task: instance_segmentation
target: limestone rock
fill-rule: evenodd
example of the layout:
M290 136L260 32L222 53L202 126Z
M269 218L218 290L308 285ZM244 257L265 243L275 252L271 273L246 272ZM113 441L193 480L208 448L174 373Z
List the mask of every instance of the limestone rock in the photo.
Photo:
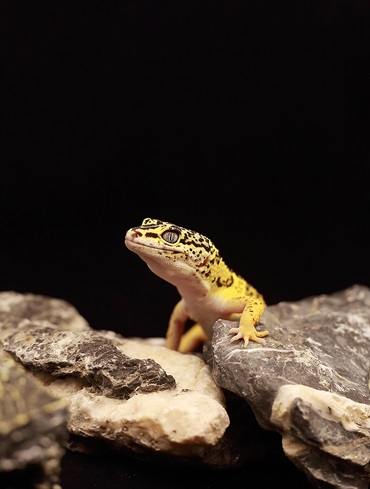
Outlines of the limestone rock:
M220 467L230 466L237 462L239 455L224 435L230 422L225 406L223 391L214 383L210 370L202 358L195 355L184 355L162 346L156 346L144 341L130 340L108 331L61 331L44 321L30 321L27 328L4 338L4 347L29 369L42 379L49 393L55 397L67 399L69 404L68 429L72 436L71 449L81 447L88 450L100 441L105 443L105 448L129 450L134 454L151 459L157 454L166 455L172 459Z
M25 377L33 374L34 380L42 381L44 387L51 396L68 401L68 412L69 448L90 451L101 448L127 452L144 459L163 459L167 462L180 460L215 467L227 467L237 465L241 458L240 446L228 432L230 420L225 407L225 399L222 389L215 384L210 370L201 357L194 355L184 355L169 350L154 340L146 339L127 340L111 331L94 331L73 306L63 300L32 294L22 294L10 291L0 293L0 339L4 346L25 368L23 372Z
M204 355L212 369L217 384L245 399L252 409L260 425L265 429L278 431L283 436L283 447L286 454L307 476L316 487L357 488L367 488L370 480L370 424L368 420L370 412L369 377L370 351L370 289L364 286L356 285L333 294L307 298L293 303L283 302L267 308L262 317L260 328L269 330L265 345L250 342L246 349L241 342L230 343L229 329L235 326L235 322L219 320L215 323L212 341L204 347Z
M224 405L224 397L221 389L215 385L210 370L203 360L193 355L183 355L161 346L154 346L138 341L125 339L107 332L109 338L115 337L116 345L125 355L139 359L152 358L162 366L164 370L176 380L176 387L170 389L150 393L138 391L128 399L122 400L114 399L92 393L71 379L53 381L49 386L50 392L54 395L67 397L70 404L70 415L68 426L69 432L87 441L109 441L110 445L118 450L129 448L134 455L151 460L158 454L163 461L163 455L168 455L166 461L175 460L221 466L232 464L234 456L230 456L230 447L224 448L224 435L230 421Z
M329 392L322 391L302 385L284 385L279 390L273 405L271 420L284 435L283 440L283 447L286 454L296 465L305 471L311 481L320 487L322 483L330 482L334 487L359 488L368 489L370 477L369 467L370 457L370 404L357 403L345 397Z

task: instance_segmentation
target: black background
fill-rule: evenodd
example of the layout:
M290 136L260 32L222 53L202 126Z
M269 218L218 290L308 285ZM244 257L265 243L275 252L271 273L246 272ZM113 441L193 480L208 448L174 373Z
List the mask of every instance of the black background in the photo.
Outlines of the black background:
M128 336L164 336L170 311L178 298L177 290L151 273L140 259L124 247L125 230L141 223L144 217L160 218L201 232L213 240L228 264L262 292L269 304L340 290L357 282L370 286L368 263L369 157L370 6L360 1L264 1L214 2L92 1L86 2L8 1L1 2L0 38L1 66L1 171L0 175L1 257L0 290L38 293L62 298L72 303L94 328L112 329ZM125 460L118 465L99 467L104 479L96 476L97 463L70 453L65 460L65 489L80 487L116 487L124 481L125 487L150 487L172 481L176 474L152 467L153 480L148 479L147 465ZM273 473L287 485L307 482L293 466L278 455ZM244 483L265 469L263 465L229 476ZM227 475L209 478L209 487L227 483Z

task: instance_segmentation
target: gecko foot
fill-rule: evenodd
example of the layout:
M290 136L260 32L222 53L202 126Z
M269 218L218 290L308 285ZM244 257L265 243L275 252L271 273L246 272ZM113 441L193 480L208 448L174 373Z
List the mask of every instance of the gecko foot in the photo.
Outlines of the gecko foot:
M240 326L236 328L232 328L229 330L229 334L233 334L236 335L231 338L230 342L234 342L238 340L243 339L244 340L244 344L245 348L248 344L250 339L251 340L261 344L263 344L266 342L262 338L268 335L268 331L261 331L263 332L256 331L254 327L252 329L245 332L241 331L241 330Z

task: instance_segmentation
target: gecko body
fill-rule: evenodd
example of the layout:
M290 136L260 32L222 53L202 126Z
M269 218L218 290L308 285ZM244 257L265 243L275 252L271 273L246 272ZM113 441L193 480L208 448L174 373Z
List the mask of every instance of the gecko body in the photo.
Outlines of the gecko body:
M141 225L128 230L125 239L126 247L144 260L152 272L176 287L181 297L171 314L166 335L166 343L169 348L183 352L193 351L203 342L211 338L213 325L217 319L240 320L239 327L230 329L229 333L233 335L231 341L243 340L245 347L250 340L260 343L264 343L263 337L267 336L269 331L257 331L255 327L259 321L266 305L262 295L244 279L228 267L220 255L218 250L210 239L197 232L158 219L146 218ZM196 323L184 333L186 324L189 319Z

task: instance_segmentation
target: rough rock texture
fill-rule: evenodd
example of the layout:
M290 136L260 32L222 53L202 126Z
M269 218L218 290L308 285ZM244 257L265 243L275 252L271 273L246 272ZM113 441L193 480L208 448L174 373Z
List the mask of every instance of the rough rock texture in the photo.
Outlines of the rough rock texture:
M244 349L240 343L230 343L229 329L236 324L229 321L216 321L212 342L205 346L204 353L218 385L239 395L248 402L261 426L269 430L276 430L282 434L285 454L304 472L312 483L318 487L355 488L367 488L370 480L370 405L369 384L370 346L370 289L359 284L333 294L308 298L292 303L280 303L265 310L261 323L261 329L268 329L270 334L263 345L251 343Z
M33 294L23 294L11 291L0 292L0 463L0 487L16 487L17 483L12 476L20 470L27 472L28 479L39 489L55 489L60 487L60 464L66 448L68 437L67 425L68 413L68 400L50 395L43 385L14 360L11 355L3 350L1 341L14 331L26 330L33 320L49 320L60 328L82 330L88 329L88 324L79 314L73 306L62 300Z
M23 365L32 371L41 372L58 377L75 376L80 378L96 392L107 397L126 399L138 392L152 392L175 388L175 379L166 373L160 365L151 359L142 359L131 358L120 351L118 347L114 345L113 340L96 331L61 331L45 322L36 321L30 322L27 329L9 336L4 341L4 349L14 354Z
M225 401L223 392L214 382L209 368L202 359L194 355L184 355L161 346L154 346L143 342L125 339L111 332L99 332L101 336L113 342L122 354L143 361L150 357L164 368L170 377L176 379L176 385L171 384L171 388L166 390L159 389L155 392L141 392L138 388L128 399L118 399L105 396L95 392L74 374L55 380L49 375L42 376L49 392L53 395L66 398L69 402L69 413L68 430L73 436L71 448L87 450L97 442L104 442L106 447L131 451L134 455L151 459L157 454L168 455L173 459L220 467L232 465L238 460L238 455L224 436L230 421L224 405Z
M240 446L235 441L237 437L228 435L230 420L225 408L225 399L222 389L215 384L209 368L201 357L193 355L183 355L143 340L127 340L109 331L94 331L70 304L62 300L30 294L21 294L14 292L2 292L0 296L0 339L5 349L25 367L24 375L27 379L30 374L42 381L49 394L68 401L68 412L69 448L90 451L100 448L125 451L145 459L163 458L167 461L179 460L216 467L228 467L237 464L241 460Z
M104 445L104 449L119 449L150 460L158 454L168 461L173 459L219 467L225 467L237 464L241 457L239 449L225 433L231 422L225 408L225 399L222 391L214 382L209 368L202 359L194 355L183 355L145 341L124 339L110 331L95 331L89 328L87 323L75 321L80 327L75 332L61 321L56 326L47 321L41 304L44 299L44 309L51 305L48 298L37 297L38 307L28 307L28 319L20 318L27 308L21 306L21 297L10 294L6 297L8 306L17 303L17 313L14 318L14 307L4 308L3 322L7 327L3 335L3 348L43 382L50 395L67 400L69 408L68 429L71 435L69 448L90 451ZM25 298L32 305L32 294ZM12 315L6 319L6 311Z
M16 470L22 470L28 467L37 465L42 469L35 481L35 486L39 489L58 489L60 480L60 463L65 451L68 435L66 427L68 413L67 408L68 404L66 400L52 396L31 375L27 375L22 367L13 360L9 354L0 349L0 472L10 472Z
M13 291L0 292L0 340L15 331L27 328L30 321L46 321L64 330L72 330L77 331L90 329L87 322L72 305L65 301L60 299L30 293L24 294Z

